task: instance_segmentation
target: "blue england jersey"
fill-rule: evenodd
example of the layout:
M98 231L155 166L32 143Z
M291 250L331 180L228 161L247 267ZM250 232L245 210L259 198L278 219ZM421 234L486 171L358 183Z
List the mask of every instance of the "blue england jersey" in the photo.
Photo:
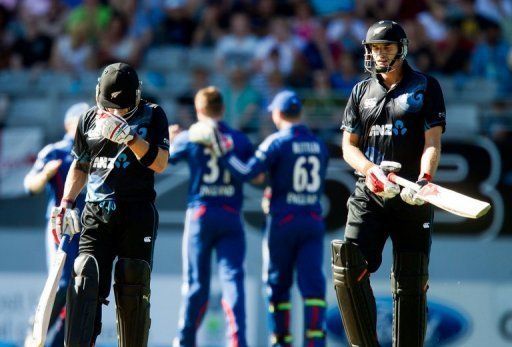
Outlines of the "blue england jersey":
M73 137L66 135L62 140L46 146L38 153L38 157L31 170L29 175L34 175L40 173L48 162L52 160L61 160L62 162L56 174L49 181L47 185L47 191L49 198L46 217L49 218L52 208L61 201L63 193L65 180L71 164L73 160L73 157L71 153L73 145ZM84 204L85 194L81 193L76 200L76 205L81 211Z
M212 154L210 149L200 144L190 142L188 138L188 130L177 135L170 149L169 163L174 164L182 160L187 160L190 171L190 180L188 194L188 208L201 205L208 206L226 206L237 210L241 209L243 198L243 181L232 176L229 170L220 165L217 157ZM223 122L218 122L218 130L226 137L231 137L234 144L234 152L241 160L248 160L254 153L252 145L246 135L229 127Z
M257 150L255 156L246 163L235 153L222 162L229 168L233 175L244 180L249 180L264 172L268 172L272 191L270 214L282 213L313 212L321 214L320 198L323 192L328 160L328 153L325 146L305 125L297 124L267 137Z

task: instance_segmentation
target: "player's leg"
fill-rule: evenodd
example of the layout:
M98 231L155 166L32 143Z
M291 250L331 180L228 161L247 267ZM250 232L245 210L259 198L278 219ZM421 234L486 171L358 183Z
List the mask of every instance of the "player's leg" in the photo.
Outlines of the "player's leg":
M345 331L350 344L356 346L379 346L376 330L376 303L370 283L370 273L375 272L380 265L382 252L387 236L384 223L385 219L383 209L371 195L365 191L364 181L356 183L356 190L348 200L348 216L345 231L345 241L335 240L331 243L332 257L332 266L334 281L334 286Z
M299 245L297 257L297 276L298 286L304 301L304 346L313 347L325 347L325 310L326 304L325 300L326 282L323 270L323 247L324 227L320 216L312 215L314 216L306 216L295 222L295 231L301 239L301 244Z
M292 336L290 330L291 305L290 298L290 292L293 282L295 255L295 249L296 239L293 234L292 230L288 227L290 222L294 217L290 215L288 216L271 216L267 217L267 226L263 243L263 272L269 303L269 311L271 330L271 343L273 347L287 347L292 345Z
M196 337L196 333L201 323L207 308L210 286L211 266L212 241L204 222L204 212L202 208L187 209L185 221L185 227L182 244L183 281L182 294L183 294L179 320L178 335L174 342L174 346L195 346Z
M117 330L119 347L147 347L151 323L150 314L150 285L154 246L156 240L158 223L158 214L153 203L148 201L135 203L117 203L117 211L120 222L119 226L116 230L116 240L118 252L118 258L114 272L114 290L116 305Z
M219 272L219 276L222 288L222 305L226 315L228 342L230 347L243 347L247 346L246 335L246 322L245 301L244 278L244 270L243 266L246 247L243 227L238 213L223 211L219 211L219 217L217 221L224 230L222 236L216 244L216 250Z
M397 222L391 235L393 242L394 254L393 267L391 277L391 284L393 296L393 346L398 347L406 346L417 347L423 347L427 323L427 308L428 268L431 238L432 215L430 206L423 206L415 211L410 212L405 219Z
M72 275L72 281L68 289L67 297L66 338L65 345L71 347L90 346L95 343L96 337L101 333L101 324L102 304L106 304L110 289L113 257L112 252L111 231L108 224L110 216L104 214L97 204L86 203L82 219L83 231L79 243L79 254L75 260Z

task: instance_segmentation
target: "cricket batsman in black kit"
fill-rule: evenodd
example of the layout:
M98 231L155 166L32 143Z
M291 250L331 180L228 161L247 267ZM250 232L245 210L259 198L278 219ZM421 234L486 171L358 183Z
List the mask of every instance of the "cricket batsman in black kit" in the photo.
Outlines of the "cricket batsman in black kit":
M391 285L394 305L393 322L393 347L423 347L426 328L426 294L428 286L428 270L433 214L432 207L416 197L414 191L404 188L401 192L396 184L388 180L386 171L398 169L397 165L386 165L383 160L401 163L400 175L421 185L428 183L434 177L439 161L442 135L445 127L445 108L443 96L438 82L433 78L412 69L405 59L407 53L408 41L404 30L396 22L385 20L374 24L369 29L363 44L365 51L365 69L372 75L354 87L345 110L341 128L343 132L342 146L344 159L356 172L359 177L354 191L348 201L348 215L344 240L333 240L332 245L332 263L335 289L349 346L370 347L379 346L376 329L376 304L370 284L370 274L376 271L381 264L383 248L387 238L391 237L393 248L393 266L391 274Z
M81 217L82 229L78 255L74 263L73 280L68 290L65 347L92 347L101 330L101 309L110 291L113 261L117 257L114 273L114 290L116 306L118 345L124 347L136 347L147 346L150 323L150 278L154 245L158 223L158 214L155 208L154 173L161 173L167 166L169 144L167 119L163 110L157 105L141 100L141 84L135 70L127 64L117 63L105 67L96 87L96 105L80 116L73 149L74 160L68 174L61 203L52 216L57 229L68 230L72 235L76 212L72 209L75 198L87 182L86 204Z

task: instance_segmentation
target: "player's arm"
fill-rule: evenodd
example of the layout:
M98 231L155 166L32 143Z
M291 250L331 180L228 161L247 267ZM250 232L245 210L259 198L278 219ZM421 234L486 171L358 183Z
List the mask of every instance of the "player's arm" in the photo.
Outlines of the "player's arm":
M441 151L441 143L442 127L437 126L429 129L425 132L425 143L423 153L421 159L421 165L419 179L427 175L430 177L434 177L439 163Z
M127 144L132 151L135 155L138 161L145 165L150 169L158 173L162 172L166 169L169 155L169 151L161 148L155 145L150 145L150 143L143 139L139 136L135 136L133 140Z
M250 159L246 164L234 155L230 155L219 159L220 163L228 169L233 176L242 181L256 181L255 184L259 183L259 179L263 181L264 175L262 179L260 176L266 169L265 163L255 156Z
M58 169L62 163L62 160L58 159L54 159L47 162L40 171L32 170L25 176L24 181L24 186L26 190L32 194L37 194L43 191L46 185L56 174Z
M78 161L76 158L72 163L68 172L65 184L63 193L62 202L69 202L72 204L76 199L76 198L82 190L86 183L88 175L90 162Z
M359 140L359 134L343 131L342 143L343 159L355 170L360 173L366 176L368 170L372 167L376 165L367 159L358 146Z

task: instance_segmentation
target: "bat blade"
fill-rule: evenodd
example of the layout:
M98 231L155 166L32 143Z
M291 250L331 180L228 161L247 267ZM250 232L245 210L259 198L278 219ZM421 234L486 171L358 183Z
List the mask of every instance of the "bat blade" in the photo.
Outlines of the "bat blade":
M417 194L418 197L436 206L454 214L464 217L476 219L483 216L490 210L491 206L488 202L481 201L443 187L432 183L429 183L420 189Z
M404 187L411 188L416 191L419 198L453 214L468 218L472 218L475 219L483 216L490 210L491 206L488 202L481 201L438 185L433 183L429 183L422 187L413 182L407 180L391 172L387 177L392 181Z
M58 250L53 261L51 268L37 306L34 321L32 333L27 339L24 347L44 347L50 319L56 295L59 285L67 255L61 246ZM68 238L66 234L65 237L61 240L61 244L68 243Z

